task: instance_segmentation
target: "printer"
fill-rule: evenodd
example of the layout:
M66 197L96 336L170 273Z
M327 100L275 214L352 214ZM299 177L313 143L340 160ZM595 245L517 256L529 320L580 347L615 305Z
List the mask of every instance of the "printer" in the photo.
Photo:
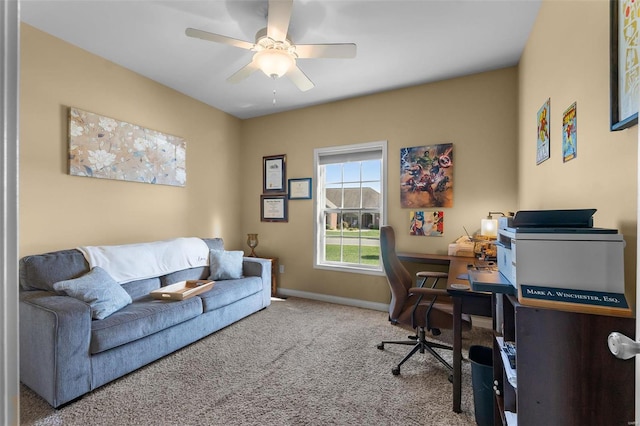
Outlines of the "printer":
M593 228L593 215L597 209L582 209L578 210L554 210L520 211L513 217L500 218L497 242L497 260L499 273L517 289L518 299L521 304L583 312L596 312L604 310L607 314L625 316L632 315L625 295L623 258L625 243L623 237L616 229Z

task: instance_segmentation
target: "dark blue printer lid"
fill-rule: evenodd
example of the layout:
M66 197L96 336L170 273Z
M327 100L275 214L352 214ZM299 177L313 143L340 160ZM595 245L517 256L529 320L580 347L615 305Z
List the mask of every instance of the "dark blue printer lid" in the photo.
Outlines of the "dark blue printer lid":
M524 227L536 227L553 228L558 227L581 228L591 228L593 225L593 215L597 209L576 209L574 210L545 210L517 211L512 222L512 226L517 228Z
M513 219L511 225L518 232L531 233L618 233L616 229L593 228L593 215L597 209L569 209L567 210L545 210L517 211Z

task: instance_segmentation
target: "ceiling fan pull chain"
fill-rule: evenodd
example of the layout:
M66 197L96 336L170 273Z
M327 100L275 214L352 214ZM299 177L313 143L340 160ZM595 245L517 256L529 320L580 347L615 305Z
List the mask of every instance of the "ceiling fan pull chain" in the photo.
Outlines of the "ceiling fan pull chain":
M277 84L278 86L277 78L273 78L273 101L272 103L274 107L276 104L276 94Z

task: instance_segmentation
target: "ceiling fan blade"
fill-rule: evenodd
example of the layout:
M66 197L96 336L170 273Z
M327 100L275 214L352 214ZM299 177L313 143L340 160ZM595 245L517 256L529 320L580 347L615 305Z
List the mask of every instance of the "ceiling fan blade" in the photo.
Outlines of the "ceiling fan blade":
M293 0L269 0L267 20L267 36L272 39L278 41L286 41L293 3Z
M299 67L295 66L289 70L286 74L295 85L302 91L307 91L315 87L314 83L309 79Z
M356 55L357 48L355 44L351 43L342 43L338 44L321 44L295 45L296 53L299 58L354 58Z
M258 65L254 60L239 70L228 78L227 81L231 83L237 83L243 80L248 77L254 72L259 69Z
M215 42L220 43L226 44L245 49L250 50L254 48L254 44L249 42L233 38L212 33L205 31L192 28L187 28L185 32L187 36Z

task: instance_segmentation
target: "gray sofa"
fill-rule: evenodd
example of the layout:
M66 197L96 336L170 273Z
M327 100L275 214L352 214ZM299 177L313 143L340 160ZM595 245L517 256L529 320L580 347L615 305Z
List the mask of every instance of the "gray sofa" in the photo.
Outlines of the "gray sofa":
M209 265L180 270L161 276L121 284L133 301L102 320L92 319L91 307L81 300L56 292L53 288L54 283L83 276L91 270L81 251L72 249L25 257L20 260L20 380L53 406L57 407L204 337L270 305L271 279L271 266L268 260L246 257L242 259L242 275L241 279L217 280L212 290L182 301L155 300L148 294L152 290L184 280L207 279L210 275ZM209 249L223 250L223 239L203 239Z

